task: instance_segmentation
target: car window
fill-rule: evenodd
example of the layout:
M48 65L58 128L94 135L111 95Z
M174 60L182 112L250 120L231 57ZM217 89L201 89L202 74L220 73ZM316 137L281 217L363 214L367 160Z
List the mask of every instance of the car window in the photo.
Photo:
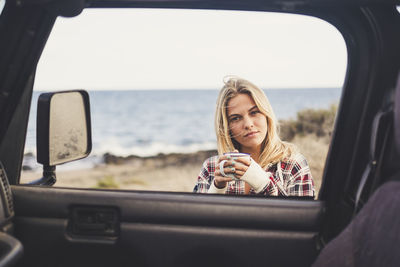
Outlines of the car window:
M324 166L347 65L347 52L343 38L337 29L326 22L316 18L301 15L259 12L200 10L126 9L85 9L82 14L74 18L58 18L41 57L37 70L26 144L21 183L36 179L40 176L41 166L36 163L36 105L38 96L43 92L73 89L86 89L90 94L93 148L89 158L58 166L56 186L192 192L198 182L198 178L205 160L217 154L217 141L214 125L214 117L219 90L230 77L241 77L257 85L267 95L280 126L280 139L295 144L308 162L317 193L320 186Z

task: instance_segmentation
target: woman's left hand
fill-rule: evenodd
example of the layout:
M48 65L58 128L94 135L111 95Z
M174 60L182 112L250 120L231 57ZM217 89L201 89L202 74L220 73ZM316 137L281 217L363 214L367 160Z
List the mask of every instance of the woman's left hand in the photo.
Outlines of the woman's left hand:
M239 157L234 159L235 164L234 165L235 170L234 174L236 178L241 179L241 178L247 170L249 167L251 163L251 161L249 157Z

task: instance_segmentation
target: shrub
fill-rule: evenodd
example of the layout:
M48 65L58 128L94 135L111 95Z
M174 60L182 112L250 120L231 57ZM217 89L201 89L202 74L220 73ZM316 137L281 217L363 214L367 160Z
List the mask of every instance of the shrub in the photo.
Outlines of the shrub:
M337 110L337 105L333 104L327 109L305 109L298 112L296 121L292 119L286 120L280 120L280 135L282 140L291 141L297 134L302 136L306 135L313 134L319 137L331 136L330 135L332 131Z
M119 187L118 183L117 183L112 175L106 175L108 176L103 176L105 177L97 182L97 186L94 188L107 189L118 189Z

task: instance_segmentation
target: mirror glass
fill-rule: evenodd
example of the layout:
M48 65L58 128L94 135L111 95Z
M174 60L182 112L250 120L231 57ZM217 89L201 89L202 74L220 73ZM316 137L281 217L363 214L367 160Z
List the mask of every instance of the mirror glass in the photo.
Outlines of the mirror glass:
M347 54L346 45L340 32L330 24L320 19L308 16L267 12L201 10L147 9L103 9L85 9L79 16L72 18L58 18L40 59L35 79L33 103L40 92L83 88L89 92L91 103L92 138L93 146L90 157L57 168L58 182L55 186L192 192L204 162L208 158L218 154L214 120L217 98L225 76L234 75L247 79L262 89L267 96L279 122L281 139L295 144L308 161L317 193L322 179L326 156L330 143L333 126L347 67ZM22 179L30 180L38 169L35 165L35 129L35 104L32 105L31 117L29 123Z
M54 94L51 99L50 106L49 137L49 161L51 166L74 160L79 159L87 155L88 151L87 129L85 107L83 96L78 92L66 92Z

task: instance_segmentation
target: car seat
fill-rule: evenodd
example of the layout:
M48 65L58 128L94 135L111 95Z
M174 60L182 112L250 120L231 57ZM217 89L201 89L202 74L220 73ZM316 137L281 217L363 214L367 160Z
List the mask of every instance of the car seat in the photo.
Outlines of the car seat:
M395 144L394 146L388 145L392 150L388 149L385 153L385 158L389 158L389 163L384 174L380 172L379 183L380 185L356 215L349 225L334 239L325 246L312 266L317 267L343 266L341 267L354 266L370 267L374 266L381 267L400 266L400 255L399 251L400 245L400 181L399 163L400 147L400 75L399 77L394 96L394 102L391 118L393 118L391 130L391 141ZM359 198L363 190L364 182L361 188L357 194ZM364 177L371 177L369 173ZM391 176L386 176L390 172Z

